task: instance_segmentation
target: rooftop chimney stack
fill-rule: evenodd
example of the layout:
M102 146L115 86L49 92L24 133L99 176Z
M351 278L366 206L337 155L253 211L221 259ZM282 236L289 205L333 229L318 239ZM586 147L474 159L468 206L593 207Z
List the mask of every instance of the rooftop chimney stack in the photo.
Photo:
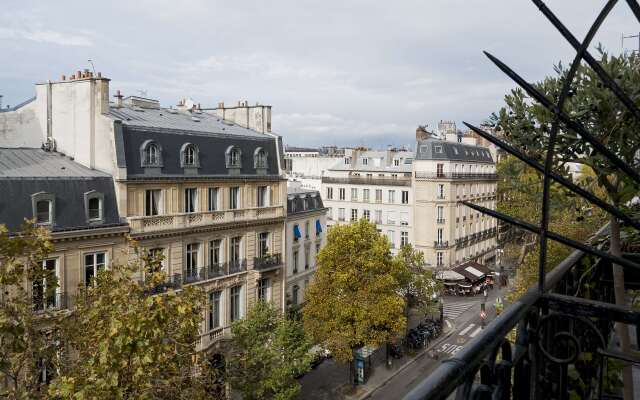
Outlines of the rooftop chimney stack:
M122 101L123 97L119 89L116 92L116 95L114 95L115 100L115 104L118 108L122 107Z

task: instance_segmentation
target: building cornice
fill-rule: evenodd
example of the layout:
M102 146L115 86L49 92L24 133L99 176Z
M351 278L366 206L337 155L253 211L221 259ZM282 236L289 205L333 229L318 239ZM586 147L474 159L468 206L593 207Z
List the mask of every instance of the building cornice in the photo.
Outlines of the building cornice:
M133 176L129 175L126 179L115 179L116 182L121 183L155 183L159 182L170 183L185 182L183 181L194 182L226 182L230 181L247 183L250 182L262 182L266 181L273 182L285 182L288 180L284 177L279 175L264 175L246 176L248 175L210 176L195 175L191 176Z
M287 221L291 220L295 220L299 219L304 218L310 215L321 215L327 212L329 208L325 207L320 209L308 210L297 212L291 214L287 214Z
M87 229L74 230L54 232L51 233L51 239L54 243L61 242L76 241L81 240L101 238L119 236L123 236L127 234L130 229L128 225L117 225L119 226L89 228Z
M284 223L285 219L283 216L274 218L236 222L216 224L165 230L152 232L136 233L131 233L131 237L136 240L144 240L149 239L164 238L168 237L194 233L202 233L219 231L223 230L238 229L260 226Z

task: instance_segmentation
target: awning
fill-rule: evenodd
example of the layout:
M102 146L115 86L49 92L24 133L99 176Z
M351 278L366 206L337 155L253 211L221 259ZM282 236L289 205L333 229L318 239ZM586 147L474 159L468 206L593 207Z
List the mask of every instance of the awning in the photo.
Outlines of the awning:
M318 234L322 232L322 228L321 223L319 219L317 219L316 222L316 234Z
M475 262L471 261L463 264L455 268L454 267L454 271L464 276L468 280L473 283L478 281L482 279L491 272L487 267Z
M441 271L437 273L436 278L438 279L452 281L460 281L465 279L466 278L462 275L454 271L448 270L444 270L446 271Z
M298 224L294 225L293 230L294 238L300 238L302 237Z

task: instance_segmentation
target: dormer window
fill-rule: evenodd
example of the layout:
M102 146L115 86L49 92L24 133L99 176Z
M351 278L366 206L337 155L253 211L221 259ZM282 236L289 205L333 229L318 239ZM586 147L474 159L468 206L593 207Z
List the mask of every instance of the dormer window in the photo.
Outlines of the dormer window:
M442 146L438 145L436 145L435 147L434 145L435 153L440 153L444 152L442 150Z
M143 167L162 167L162 149L160 145L155 142L151 140L146 140L141 146L140 150L141 152L141 163Z
M32 205L33 217L35 220L36 224L45 225L53 225L54 221L55 207L55 196L52 194L43 192L39 192L32 195Z
M92 223L100 223L104 221L104 195L101 193L95 191L91 191L84 194L85 216L87 222Z
M197 146L193 144L189 143L185 143L180 150L181 154L181 166L184 168L188 168L190 167L195 168L199 168L199 154Z
M265 150L259 147L255 150L254 155L254 168L259 169L266 169L267 167L267 154Z
M230 146L226 151L226 167L229 168L240 168L241 166L241 153L240 149L234 146Z

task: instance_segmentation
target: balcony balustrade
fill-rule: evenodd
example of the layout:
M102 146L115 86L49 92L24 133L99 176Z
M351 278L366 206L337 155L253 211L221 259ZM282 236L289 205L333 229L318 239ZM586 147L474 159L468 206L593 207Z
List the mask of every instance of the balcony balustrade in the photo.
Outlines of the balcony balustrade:
M67 293L61 292L57 292L55 293L39 295L34 295L32 301L32 307L35 312L53 311L66 309L69 306Z
M283 216L283 207L279 206L273 206L269 207L251 208L246 209L219 211L213 211L190 213L184 213L168 215L146 216L142 216L128 217L128 219L132 233L145 233L165 230L180 229L216 224L231 224L246 221L260 219L277 218Z
M345 184L368 185L398 186L411 186L411 176L409 173L408 176L402 177L387 178L377 177L364 177L360 176L354 177L322 177L322 183L335 184ZM381 202L381 200L376 199L376 202Z
M449 242L447 241L435 241L434 244L434 248L439 249L445 249L449 247Z
M254 269L259 270L265 270L276 267L282 265L282 258L280 253L275 254L262 256L263 257L254 257Z
M233 260L229 261L228 265L229 269L228 267L229 274L233 274L242 272L246 271L247 265L246 259L240 259L236 260Z
M442 179L465 180L497 180L498 178L496 173L465 173L445 172L439 173L425 172L415 171L415 178L422 179Z

